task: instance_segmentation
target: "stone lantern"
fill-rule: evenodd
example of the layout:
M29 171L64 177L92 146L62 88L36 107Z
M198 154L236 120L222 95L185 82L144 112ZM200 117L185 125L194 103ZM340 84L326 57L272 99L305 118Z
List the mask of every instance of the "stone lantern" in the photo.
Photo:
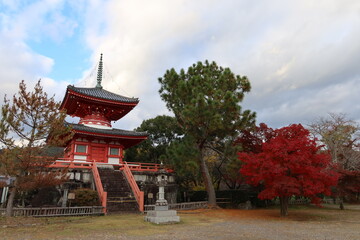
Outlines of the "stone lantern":
M155 209L158 210L168 210L168 204L166 199L165 198L165 190L164 190L168 180L168 176L166 174L166 170L162 168L159 172L160 173L157 177L157 184L159 187L158 198L155 204Z
M175 223L180 221L180 217L177 214L176 210L169 210L169 207L166 199L165 198L165 192L164 190L167 183L168 177L166 174L166 170L162 167L163 165L161 162L161 170L159 170L159 173L157 177L157 184L159 188L158 198L155 204L155 210L147 212L147 216L144 217L144 220L150 222L157 223L155 224L160 224Z

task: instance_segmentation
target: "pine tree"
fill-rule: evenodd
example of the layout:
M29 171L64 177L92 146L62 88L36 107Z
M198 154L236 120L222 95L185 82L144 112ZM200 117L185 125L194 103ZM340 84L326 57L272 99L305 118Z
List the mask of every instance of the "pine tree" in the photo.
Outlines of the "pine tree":
M168 109L173 112L180 126L184 131L186 135L190 136L194 141L197 149L199 158L198 161L207 193L209 205L216 205L216 196L212 180L210 176L206 160L206 150L213 145L218 145L217 142L222 141L227 138L234 138L239 130L255 123L255 114L248 110L242 112L240 104L242 102L245 93L250 91L250 83L247 77L241 77L232 73L230 69L220 67L214 62L210 63L206 60L205 63L199 62L193 65L186 72L182 69L178 74L174 69L167 70L164 76L159 79L161 86L159 91L162 99L165 101Z
M17 191L25 191L36 188L58 185L66 179L66 174L62 172L51 171L46 167L50 164L59 156L48 156L47 151L54 146L62 146L72 137L71 130L63 124L66 116L65 112L59 110L60 103L56 102L53 97L49 97L44 90L39 79L32 92L28 92L24 81L20 81L18 94L14 95L11 102L5 95L0 124L0 140L3 150L0 156L0 174L16 178L9 187L10 193L7 204L7 217L12 215L13 202Z

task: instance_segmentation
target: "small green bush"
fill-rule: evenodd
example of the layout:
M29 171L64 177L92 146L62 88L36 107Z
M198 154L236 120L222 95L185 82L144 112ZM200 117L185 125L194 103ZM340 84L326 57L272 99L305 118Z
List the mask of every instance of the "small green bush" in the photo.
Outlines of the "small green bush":
M75 195L75 199L71 200L71 205L76 206L96 206L100 205L100 201L99 200L97 191L91 189L85 188L80 188L72 191Z

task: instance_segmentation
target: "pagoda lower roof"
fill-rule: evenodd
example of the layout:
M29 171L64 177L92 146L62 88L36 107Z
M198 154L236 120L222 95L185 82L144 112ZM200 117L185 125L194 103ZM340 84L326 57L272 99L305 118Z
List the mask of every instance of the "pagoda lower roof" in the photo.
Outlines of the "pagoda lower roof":
M77 93L90 97L118 102L129 103L136 103L136 105L139 101L138 98L131 98L116 94L103 89L104 88L96 88L98 87L92 88L81 88L70 85L67 88Z
M109 129L103 128L98 128L87 126L82 124L78 124L68 123L75 131L81 131L95 133L103 134L107 134L113 136L119 136L138 137L146 137L149 135L145 132L140 132L125 130L113 128Z
M72 128L75 133L81 135L90 136L96 138L103 138L108 139L119 140L124 147L128 148L137 144L146 139L147 139L148 135L146 132L141 132L131 131L113 128L109 129L90 127L82 124L78 124L68 123Z

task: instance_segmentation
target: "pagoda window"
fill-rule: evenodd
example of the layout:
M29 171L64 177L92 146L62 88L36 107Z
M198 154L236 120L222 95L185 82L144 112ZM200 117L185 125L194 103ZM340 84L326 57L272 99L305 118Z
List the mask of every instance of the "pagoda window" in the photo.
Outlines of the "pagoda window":
M120 151L119 148L110 147L109 151L109 155L112 155L119 156Z
M75 152L78 153L86 153L87 151L87 146L85 145L76 144L76 147Z

